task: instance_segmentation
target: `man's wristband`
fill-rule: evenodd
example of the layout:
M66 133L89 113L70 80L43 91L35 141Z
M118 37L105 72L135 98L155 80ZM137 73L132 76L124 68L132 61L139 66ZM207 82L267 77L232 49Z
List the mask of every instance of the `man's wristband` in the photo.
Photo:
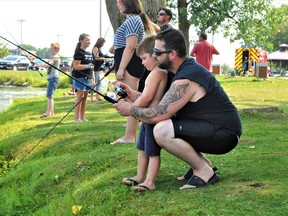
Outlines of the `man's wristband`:
M89 69L89 65L87 64L85 65L86 69Z

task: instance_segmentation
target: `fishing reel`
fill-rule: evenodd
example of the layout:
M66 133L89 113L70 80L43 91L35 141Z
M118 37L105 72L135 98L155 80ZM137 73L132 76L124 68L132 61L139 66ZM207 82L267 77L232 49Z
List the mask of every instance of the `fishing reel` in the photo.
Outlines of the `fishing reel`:
M114 89L114 92L119 96L120 96L121 99L127 97L128 95L126 91L119 86L116 85Z

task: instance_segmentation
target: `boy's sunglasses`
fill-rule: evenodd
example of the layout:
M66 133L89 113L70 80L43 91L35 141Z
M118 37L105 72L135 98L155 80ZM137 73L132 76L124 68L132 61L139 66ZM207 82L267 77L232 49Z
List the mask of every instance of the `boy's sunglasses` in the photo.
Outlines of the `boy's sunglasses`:
M153 48L153 54L156 56L160 56L164 53L168 53L172 51L173 50L169 50L161 51L155 48Z

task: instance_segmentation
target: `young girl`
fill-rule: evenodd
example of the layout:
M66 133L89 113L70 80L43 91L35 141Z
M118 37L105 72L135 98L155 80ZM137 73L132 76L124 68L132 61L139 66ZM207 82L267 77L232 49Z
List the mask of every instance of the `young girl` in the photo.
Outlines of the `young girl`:
M85 117L86 103L87 99L87 95L90 89L85 86L92 88L95 84L95 79L94 74L91 70L94 68L92 54L86 50L90 45L90 35L84 33L79 36L79 41L76 46L74 55L73 68L72 74L79 82L73 79L73 84L76 91L76 99L75 103L78 104L75 108L75 119L74 123L80 123L89 121Z

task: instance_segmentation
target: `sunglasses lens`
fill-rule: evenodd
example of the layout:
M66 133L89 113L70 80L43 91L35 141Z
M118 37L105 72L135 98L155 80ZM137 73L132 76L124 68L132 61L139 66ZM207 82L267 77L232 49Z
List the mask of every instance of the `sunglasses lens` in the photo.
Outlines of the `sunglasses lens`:
M161 52L159 50L155 49L153 49L153 54L157 56L160 56L161 54Z

